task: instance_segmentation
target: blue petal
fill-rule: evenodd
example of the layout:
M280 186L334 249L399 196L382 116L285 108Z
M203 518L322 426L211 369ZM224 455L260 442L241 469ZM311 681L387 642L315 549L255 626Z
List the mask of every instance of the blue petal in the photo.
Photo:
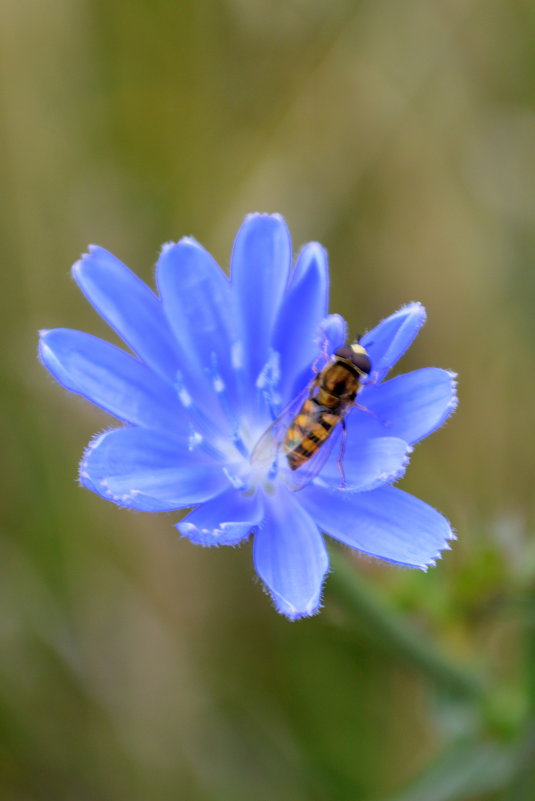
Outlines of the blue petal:
M182 535L188 538L193 542L204 546L235 545L249 535L262 516L262 510L258 495L247 495L234 489L230 489L198 507L177 524L177 528Z
M321 326L322 335L326 340L326 352L331 356L336 349L344 345L347 339L347 323L341 315L337 314L330 314L322 321Z
M250 385L254 387L256 381L268 359L271 344L273 329L288 282L291 263L291 242L289 232L283 219L278 215L253 214L246 218L237 235L232 252L231 265L231 279L236 298L241 349L241 357Z
M82 291L97 311L142 360L164 379L173 381L178 367L178 358L174 341L163 312L161 303L152 290L118 259L103 248L91 246L86 254L73 267L73 276Z
M347 334L347 323L339 314L331 314L324 317L319 326L318 336L316 339L315 359L309 363L298 375L294 382L293 391L294 397L304 390L311 382L337 348L341 347L346 342Z
M448 521L433 508L420 500L394 487L382 487L373 491L353 494L340 490L333 492L312 485L302 490L299 495L308 512L327 534L356 549L371 556L399 564L422 569L434 564L441 551L449 548L449 540L455 538Z
M381 380L391 368L401 357L410 346L426 319L426 313L424 307L419 303L412 303L403 307L398 311L384 320L363 336L361 343L368 351L372 364L372 373L369 379L376 382Z
M316 481L316 485L324 485L335 490L342 489L346 492L353 491L368 491L399 479L403 474L408 464L411 449L404 440L396 437L385 437L361 438L355 430L348 428L345 449L342 460L345 482L343 482L339 467L340 449L336 446Z
M297 260L290 285L282 304L274 331L273 348L280 353L280 365L281 381L280 390L282 406L286 406L301 387L295 387L295 379L313 362L321 348L321 337L320 324L327 313L329 284L327 255L324 249L317 243L310 243L303 248Z
M355 440L360 436L384 433L399 437L412 444L427 436L443 424L456 407L457 403L455 374L439 368L424 368L394 378L379 385L367 385L359 396L359 402L370 412L358 415L354 418L356 431L353 436ZM353 412L348 422L353 425Z
M182 429L184 425L175 393L171 387L156 376L149 368L132 356L107 342L85 333L68 329L55 329L41 332L39 354L43 363L60 383L69 390L81 395L114 416L126 422L172 431Z
M87 448L80 466L80 480L83 485L122 506L148 512L162 512L187 507L210 499L228 487L228 481L219 465L200 451L188 452L186 444L164 432L138 427L126 427L109 431L96 437Z
M217 392L231 393L231 402L235 401L234 374L231 366L232 348L236 337L233 332L235 317L232 294L229 280L208 252L192 238L184 238L177 244L164 246L157 265L157 282L167 318L182 352L181 365L186 383L193 381L196 386L205 387L208 391L206 399L216 401Z
M278 610L292 620L312 615L318 611L323 580L328 569L328 555L322 538L314 521L306 512L291 493L279 486L275 494L265 497L266 508L265 516L255 536L253 554L256 570L269 591Z

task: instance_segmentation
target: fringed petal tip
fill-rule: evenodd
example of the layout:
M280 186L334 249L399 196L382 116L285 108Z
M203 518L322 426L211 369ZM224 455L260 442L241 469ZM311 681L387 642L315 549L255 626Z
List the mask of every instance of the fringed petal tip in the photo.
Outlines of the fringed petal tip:
M112 257L110 258L117 259L110 251L99 245L93 244L89 244L86 252L82 254L81 259L82 261L92 256L98 256L102 255Z
M115 262L119 260L111 252L101 246L94 244L89 244L86 251L82 253L79 259L75 261L71 268L71 274L75 281L78 283L83 266L89 261L97 259L108 259Z
M410 319L410 328L412 328L413 333L409 344L410 345L427 320L427 312L425 307L420 301L413 301L404 305L393 316L405 316L408 324ZM401 331L400 333L400 339L403 339Z
M194 544L206 547L226 545L234 546L239 544L250 536L262 516L262 508L258 494L246 496L231 489L227 489L221 494L204 504L196 508L176 524L179 534L188 539Z
M374 414L364 417L360 415L359 419L360 437L364 434L364 424L371 437L376 436L386 430L390 434L413 444L428 436L445 422L456 408L457 403L455 374L441 368L427 367L397 376L380 384L365 386L362 396L363 406ZM351 417L348 422L348 428L353 424Z
M425 323L427 319L427 312L425 306L419 301L410 301L402 306L385 320L399 320L399 318L406 318L407 321L411 319L411 326L417 333Z
M221 523L218 528L212 529L201 528L184 520L175 525L178 532L181 537L189 540L192 544L207 548L212 547L231 546L236 547L249 538L252 531L252 526L247 526L237 523Z
M446 552L451 550L452 548L450 543L457 540L457 537L454 531L448 523L449 528L449 532L445 537L444 541L438 549L425 563L418 565L413 565L413 567L427 573L428 569L431 568L436 567L437 562L441 560Z
M259 219L272 219L282 224L286 227L286 223L283 216L279 213L263 212L257 212L248 213L245 217L243 223L248 223L254 220Z
M385 563L402 569L417 570L427 573L430 568L436 567L437 561L441 560L443 555L444 551L451 550L451 546L445 543L440 550L426 561L421 563L403 561L359 550L350 546L353 554L370 561L375 564L380 563Z
M323 604L320 604L315 608L311 610L306 610L302 612L298 612L294 610L288 611L280 609L276 605L277 610L287 618L290 622L294 622L300 620L312 617L318 614L321 610Z
M314 259L320 264L328 269L328 254L326 250L319 242L311 241L302 246L297 256L296 263L301 259L305 258L308 262Z
M405 318L406 321L411 321L411 330L418 332L425 323L427 319L427 312L425 306L419 301L412 301L403 305L397 310L379 323L377 327L388 321L400 321L400 318ZM363 342L367 339L368 333L363 336Z
M163 256L171 250L177 247L184 246L189 246L197 248L204 250L198 241L193 236L189 235L181 237L179 241L170 241L163 243L160 249L160 257Z
M392 485L401 479L404 475L409 465L411 455L415 449L411 445L407 444L405 453L402 459L401 463L397 469L390 472L385 472L379 475L376 481L369 489L372 490L384 485Z
M362 337L361 343L367 350L371 359L373 369L372 374L375 383L381 381L387 373L403 355L410 346L419 332L426 319L426 310L420 302L412 302L405 305L393 314L386 318Z
M300 610L287 599L280 595L276 594L268 587L265 584L261 584L265 594L269 596L275 609L291 622L313 617L319 613L323 607L322 596L318 599L314 598Z
M113 493L110 489L107 479L103 477L96 481L92 479L90 472L90 457L106 437L113 429L110 427L93 436L84 451L78 469L78 485L93 492L123 508L132 509L131 502L136 496L142 494L134 490L124 494Z
M78 484L82 487L91 491L99 495L106 500L111 501L122 508L129 509L133 511L152 511L143 509L142 503L144 494L139 491L134 489L120 494L112 491L109 485L107 478L103 477L96 481L93 480L89 471L89 459L92 453L110 430L110 428L93 438L85 449L78 471Z
M385 485L369 492L353 493L338 492L336 503L332 503L332 496L320 487L315 487L313 492L307 487L301 491L309 514L324 532L360 552L391 563L418 569L428 566L438 558L453 535L449 521L435 509L424 502L395 487Z
M420 317L422 321L422 325L426 321L427 317L426 307L419 301L411 301L401 307L395 314L395 315L403 313L416 315Z
M451 415L456 409L458 405L458 396L457 392L458 380L458 375L455 371L447 370L449 376L451 381L451 398L450 402L448 406L448 412L447 416Z
M427 320L427 312L425 307L420 301L412 301L406 304L405 304L388 319L394 319L405 318L406 322L406 326L410 322L410 328L412 332L410 344Z
M93 438L86 449L79 467L79 478L83 486L122 506L147 512L166 512L206 503L226 489L227 483L219 467L206 461L199 456L191 455L187 463L185 457L185 446L162 432L138 426L125 426L106 431Z
M98 256L100 252L108 253L103 247L95 244L89 244L86 250L81 253L80 257L72 266L72 271L78 265L95 255Z
M380 486L384 484L393 484L400 480L404 475L409 464L411 455L414 449L411 445L407 445L406 453L398 470L388 474L383 474L379 476L379 482L377 486Z
M257 574L267 588L277 610L291 620L308 617L316 613L320 607L323 581L329 568L329 557L322 537L314 520L304 509L291 492L279 487L276 494L264 497L264 517L255 534L253 549L253 559Z
M160 256L166 255L165 254L174 247L178 244L174 241L167 241L161 245L160 252Z
M443 426L449 419L457 409L459 401L457 391L458 381L456 372L449 370L442 371L448 376L450 383L450 396L448 401L444 407L442 413L436 421L435 425L430 429L429 433Z

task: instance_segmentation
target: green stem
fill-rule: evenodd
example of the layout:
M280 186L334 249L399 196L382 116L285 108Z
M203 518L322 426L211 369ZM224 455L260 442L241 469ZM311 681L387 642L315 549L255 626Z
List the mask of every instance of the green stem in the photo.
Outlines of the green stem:
M385 601L351 564L347 556L333 550L331 552L331 562L334 569L329 581L329 588L340 604L358 624L364 624L370 635L384 647L421 671L438 685L453 694L473 700L482 699L486 691L481 680L469 670L450 662L432 643L426 635L421 633L402 615Z

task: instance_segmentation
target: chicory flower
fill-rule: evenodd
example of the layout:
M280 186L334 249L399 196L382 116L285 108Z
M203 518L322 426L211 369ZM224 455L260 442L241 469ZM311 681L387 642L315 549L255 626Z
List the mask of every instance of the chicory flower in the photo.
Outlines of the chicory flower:
M248 215L237 235L232 253L230 279L203 247L190 237L163 246L156 268L157 295L110 252L94 246L73 266L73 276L90 303L130 348L133 354L86 333L67 329L41 331L40 360L64 387L83 396L122 422L121 426L97 435L88 446L80 465L80 484L121 506L145 512L163 512L196 507L176 525L181 534L199 545L235 545L252 535L254 566L278 610L292 620L318 611L329 562L323 532L362 553L397 564L427 570L454 536L447 520L429 505L393 486L406 468L413 445L441 425L456 406L455 375L443 369L425 368L384 380L425 322L425 309L417 302L403 307L361 338L373 369L348 416L343 466L345 481L341 480L338 448L333 449L319 473L297 490L287 481L288 471L273 469L273 462L256 458L255 446L289 402L309 385L322 358L329 358L346 340L346 324L339 315L328 315L328 255L318 243L309 243L301 251L292 270L291 235L279 215Z

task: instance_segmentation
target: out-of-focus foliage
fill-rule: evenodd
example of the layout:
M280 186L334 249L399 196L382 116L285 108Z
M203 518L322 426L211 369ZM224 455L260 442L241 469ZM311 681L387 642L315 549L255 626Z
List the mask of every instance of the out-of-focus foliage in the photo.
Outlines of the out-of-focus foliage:
M535 258L535 5L523 0L258 0L48 0L5 0L0 10L2 246L4 288L0 295L1 355L0 797L13 801L150 801L335 801L379 799L402 801L532 801L535 687L535 538L532 534ZM89 436L112 421L59 389L35 362L36 328L68 325L104 335L105 329L68 279L68 267L91 240L108 248L149 280L160 242L193 233L225 265L232 237L245 212L281 211L299 243L316 238L330 250L333 309L345 315L357 334L408 300L423 301L430 321L400 369L434 364L459 370L461 405L451 423L418 449L403 485L445 512L458 528L459 542L436 569L423 575L358 561L352 566L373 594L355 623L330 577L321 617L291 625L277 616L252 578L249 550L200 550L173 535L174 515L148 516L121 511L75 486L76 463ZM464 696L418 656L415 640L483 683L483 691Z

